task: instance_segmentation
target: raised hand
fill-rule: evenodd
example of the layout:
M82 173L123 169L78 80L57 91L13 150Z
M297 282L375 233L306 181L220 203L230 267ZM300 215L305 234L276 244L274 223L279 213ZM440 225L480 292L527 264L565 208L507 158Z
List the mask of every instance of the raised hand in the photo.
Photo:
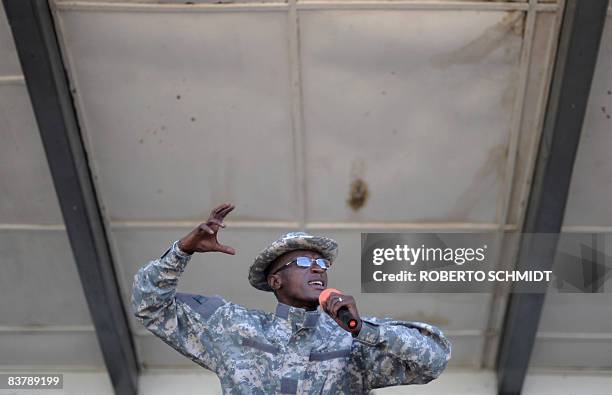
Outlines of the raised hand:
M232 203L225 203L212 210L210 215L206 222L202 223L179 241L178 247L183 251L187 253L215 251L233 255L235 254L235 250L231 247L219 243L217 237L218 230L225 227L223 220L235 207Z

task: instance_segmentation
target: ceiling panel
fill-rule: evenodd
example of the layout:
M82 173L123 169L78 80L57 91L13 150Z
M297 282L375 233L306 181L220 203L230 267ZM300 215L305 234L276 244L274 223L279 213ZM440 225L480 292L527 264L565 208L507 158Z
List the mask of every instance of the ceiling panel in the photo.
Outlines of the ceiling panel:
M568 226L575 225L590 226L594 225L605 226L612 226L612 205L610 205L610 196L612 196L612 161L610 161L610 147L612 147L612 86L612 23L612 17L608 16L604 29L595 72L592 84L584 123L576 160L574 166L564 221L564 225Z
M573 368L582 369L608 369L612 368L612 343L609 338L597 339L584 339L568 337L566 338L537 338L535 343L530 362L531 367Z
M555 289L549 289L545 300L539 325L538 332L543 335L547 333L566 333L607 334L612 336L612 322L609 308L612 304L612 282L607 272L601 288L603 292L597 293L578 293L560 292ZM607 255L608 246L612 245L612 234L605 234L599 243L603 253ZM571 253L570 249L565 251Z
M28 326L71 325L91 325L91 320L76 267L65 231L20 230L0 231L0 253L3 271L0 277L0 287L3 291L3 295L0 299L0 325Z
M91 143L91 156L98 174L101 195L112 220L152 219L197 219L208 214L208 208L226 199L234 202L242 209L235 219L291 220L296 216L290 92L285 12L146 13L60 11L61 30L70 62L71 76L80 108L80 114Z
M395 11L300 11L300 29L306 148L308 211L309 219L315 221L400 221L495 222L496 206L500 194L517 79L524 18L523 12L431 11Z
M14 43L12 37L11 30L6 17L3 4L0 2L0 76L13 75L21 75L21 70Z
M28 94L24 84L0 85L0 129L2 136L2 144L0 144L0 200L0 223L43 224L59 224L63 222L44 151L33 114Z
M183 395L200 395L205 387L207 395L221 395L223 394L219 379L216 374L211 371L205 370L194 364L193 363L194 370L177 374L174 372L164 372L156 371L144 373L139 381L139 389L143 394L154 395L159 395L176 392L180 392Z
M539 323L538 334L532 359L535 366L581 367L590 368L612 367L612 348L609 347L612 336L612 323L610 309L612 303L611 282L608 275L608 281L604 282L603 287L604 292L591 294L581 293L563 293L550 289L546 296ZM612 234L606 234L603 245L612 245Z
M590 294L570 293L557 293L549 292L546 297L538 330L540 332L591 333L606 333L612 335L612 326L611 313L610 309L612 305L612 294L608 289L607 293Z
M567 371L550 371L541 370L534 372L528 372L526 376L522 394L527 395L571 395L584 393L587 388L589 395L608 395L612 383L612 379L607 371L597 372L582 371L584 372L575 371L569 374Z
M55 331L53 332L0 333L0 344L2 345L0 355L0 367L7 366L13 369L18 366L46 366L52 369L68 366L72 369L79 369L104 368L104 362L98 344L96 335L94 331L88 332L65 332Z

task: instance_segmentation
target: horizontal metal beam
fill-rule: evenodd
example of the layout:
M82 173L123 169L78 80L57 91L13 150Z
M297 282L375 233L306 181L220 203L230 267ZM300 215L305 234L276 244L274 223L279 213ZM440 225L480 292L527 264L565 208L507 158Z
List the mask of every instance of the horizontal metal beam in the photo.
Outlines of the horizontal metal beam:
M365 229L388 230L451 230L480 231L499 230L499 225L491 223L407 223L373 223L369 222L363 223L314 223L306 223L305 228L313 230L361 230ZM109 221L110 229L134 229L138 230L161 229L193 229L195 221L169 220L160 221L153 220L149 221ZM227 227L243 229L280 229L295 228L299 226L298 222L264 221L225 221ZM0 223L0 232L5 231L66 231L65 224L28 224ZM583 226L563 226L561 231L569 233L612 233L612 226L597 226L593 225ZM517 226L513 224L503 225L503 231L512 232L517 231Z
M556 59L551 82L551 87L524 225L522 233L546 233L557 234L561 231L573 168L581 133L609 0L566 0L559 38ZM521 393L528 367L545 298L545 293L512 293L509 298L502 333L501 346L497 361L498 395L517 395ZM550 242L543 242L543 238L537 238L537 244L532 237L524 237L521 241L518 257L517 270L551 270L556 250L558 237L545 238Z
M54 0L56 7L61 11L106 12L220 12L245 11L276 11L289 10L289 4L283 1L265 2L238 1L230 3L222 3L214 1L202 1L167 3L161 3L157 1L130 2L100 1ZM426 0L422 1L408 0L306 0L295 3L296 10L389 10L435 10L458 11L468 10L485 11L526 11L529 7L527 3L519 2L499 2L440 0L436 1ZM536 7L537 10L550 11L556 9L556 4L541 4Z
M0 85L23 85L25 82L25 78L21 75L10 75L8 76L0 76Z
M70 243L106 366L116 393L123 395L133 395L137 394L138 368L135 350L124 309L99 206L97 200L76 116L49 6L46 0L3 0L9 23L12 30L31 101L65 223Z

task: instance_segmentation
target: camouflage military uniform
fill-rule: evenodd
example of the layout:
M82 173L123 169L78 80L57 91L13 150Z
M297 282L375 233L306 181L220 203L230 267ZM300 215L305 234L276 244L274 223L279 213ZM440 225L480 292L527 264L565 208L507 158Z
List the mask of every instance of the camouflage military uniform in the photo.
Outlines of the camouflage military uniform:
M362 317L363 323L360 333L355 337L338 326L334 320L321 310L309 311L279 303L274 314L246 308L228 301L219 296L205 296L176 293L177 282L191 257L178 249L176 242L165 254L140 269L134 279L132 302L135 315L153 333L178 351L203 367L217 373L224 394L367 394L371 389L389 386L427 383L440 375L451 356L451 345L437 327L422 323L398 321L387 318Z

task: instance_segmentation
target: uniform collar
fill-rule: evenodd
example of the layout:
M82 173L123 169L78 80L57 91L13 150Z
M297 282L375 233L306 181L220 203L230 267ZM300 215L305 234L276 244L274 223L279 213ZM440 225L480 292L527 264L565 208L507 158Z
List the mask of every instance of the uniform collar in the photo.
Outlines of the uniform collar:
M281 318L285 319L292 323L305 328L315 328L317 324L320 314L320 306L315 311L309 311L305 309L291 306L280 302L278 302L276 309L276 315Z

